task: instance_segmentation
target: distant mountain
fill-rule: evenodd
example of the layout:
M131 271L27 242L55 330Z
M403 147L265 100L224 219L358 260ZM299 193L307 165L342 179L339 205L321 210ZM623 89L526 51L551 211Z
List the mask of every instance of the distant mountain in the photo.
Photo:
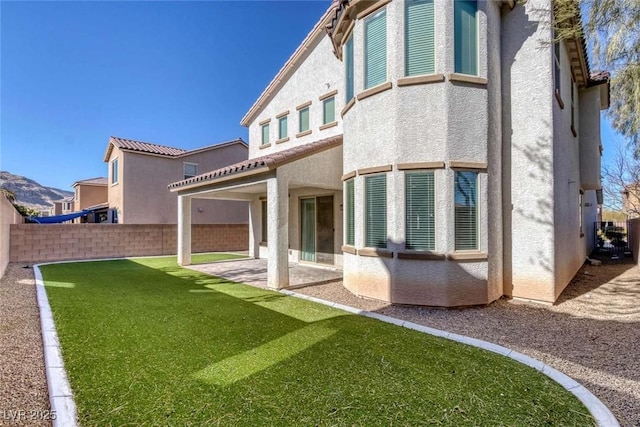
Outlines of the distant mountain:
M4 171L0 171L0 187L4 188L13 192L16 197L16 203L21 205L39 210L44 209L48 209L53 201L56 201L67 197L74 196L73 192L50 187L46 187L31 179Z

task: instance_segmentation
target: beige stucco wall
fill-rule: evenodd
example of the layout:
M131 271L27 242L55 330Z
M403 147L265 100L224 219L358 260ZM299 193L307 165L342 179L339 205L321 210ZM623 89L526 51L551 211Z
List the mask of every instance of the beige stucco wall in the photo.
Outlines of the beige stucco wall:
M331 42L323 32L319 43L309 51L308 56L283 87L263 109L249 126L249 159L314 141L341 134L342 130L340 112L345 105L344 82L344 64L336 58L332 52ZM319 129L322 124L323 116L323 102L318 98L335 90L339 91L335 96L335 114L337 125L324 130ZM311 134L299 138L295 136L299 129L299 115L296 107L310 101L309 122ZM278 136L278 120L275 116L289 110L288 123L289 141L276 144ZM270 118L270 146L266 148L260 148L261 142L261 127L259 123Z
M107 163L107 176L108 200L109 208L117 211L118 216L118 220L121 224L122 218L119 217L122 216L125 210L124 197L122 181L123 177L123 167L126 162L122 150L114 146ZM116 159L118 159L118 172L117 183L113 183L112 168L112 162Z
M107 203L108 199L108 185L75 184L75 199L74 208L77 210L81 210L100 204Z
M119 184L111 185L109 192L109 207L119 207L118 218L121 224L177 224L177 195L167 189L168 184L184 179L184 163L198 163L198 174L214 170L247 159L247 148L241 144L234 144L223 147L177 158L171 158L137 153L113 149L112 158L118 153L121 179ZM207 200L194 200L192 207L192 224L248 223L248 207L246 202Z
M8 200L4 197L0 197L0 278L2 277L10 260L11 236L10 230L12 224L20 224L24 221L22 217Z

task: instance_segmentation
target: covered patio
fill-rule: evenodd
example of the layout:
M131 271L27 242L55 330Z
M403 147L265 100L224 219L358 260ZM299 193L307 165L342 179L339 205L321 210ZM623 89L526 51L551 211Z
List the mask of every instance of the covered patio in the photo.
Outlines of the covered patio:
M341 269L342 265L342 152L342 136L338 135L311 143L261 156L191 178L171 184L168 189L178 194L178 264L184 266L191 265L191 243L192 199L211 199L247 201L249 205L249 258L262 258L267 265L266 285L274 289L287 288L295 284L290 277L290 263L299 263Z

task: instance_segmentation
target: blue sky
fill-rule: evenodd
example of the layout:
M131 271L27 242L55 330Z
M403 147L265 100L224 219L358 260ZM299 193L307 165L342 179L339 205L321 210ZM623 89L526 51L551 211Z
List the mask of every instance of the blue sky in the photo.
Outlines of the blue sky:
M0 0L0 169L34 179L42 184L69 190L76 180L106 175L107 169L102 159L110 135L186 148L195 148L240 137L247 140L247 130L238 124L241 118L328 7L331 1L143 1L9 2ZM621 140L605 122L602 130L606 161L614 154L614 141Z

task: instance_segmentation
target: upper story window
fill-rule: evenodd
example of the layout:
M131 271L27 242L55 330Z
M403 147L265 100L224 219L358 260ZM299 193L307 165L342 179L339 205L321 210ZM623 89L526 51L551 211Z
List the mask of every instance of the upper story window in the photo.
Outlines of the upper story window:
M458 0L454 2L454 39L455 61L455 72L465 74L474 75L478 75L478 39L477 16L477 1L473 0Z
M478 250L478 217L477 190L478 172L472 171L456 171L454 181L454 202L455 206L454 210L455 244L455 250Z
M287 138L288 134L288 115L279 118L278 121L278 139L282 139Z
M68 211L69 211L73 208L71 208L71 203L69 202L65 202L63 205L63 210Z
M193 177L197 176L198 172L198 164L194 163L188 163L184 162L183 165L184 179L192 178Z
M301 133L306 131L309 130L309 108L308 106L299 110L299 132Z
M354 96L354 74L353 51L353 36L350 36L348 40L344 46L345 70L346 82L346 98L345 102L349 102Z
M435 204L434 171L425 171L423 172L413 172L405 174L405 217L406 249L417 250L435 250Z
M330 97L323 100L323 124L331 123L335 121L335 96Z
M365 68L364 73L364 88L367 89L383 83L387 80L387 48L386 44L387 40L386 27L386 10L383 10L366 19L364 25L364 64Z
M365 247L383 248L387 248L387 195L386 174L370 176L365 177Z
M345 244L353 246L355 245L355 210L354 178L348 180L344 182L345 206L345 232L344 234Z
M264 145L269 144L269 131L270 131L269 127L270 127L268 122L267 124L263 124L261 128L261 144Z
M435 72L435 39L434 4L433 0L405 0L405 76L411 76L427 74L431 74Z
M115 158L111 163L111 183L114 184L118 183L119 173L118 158Z

